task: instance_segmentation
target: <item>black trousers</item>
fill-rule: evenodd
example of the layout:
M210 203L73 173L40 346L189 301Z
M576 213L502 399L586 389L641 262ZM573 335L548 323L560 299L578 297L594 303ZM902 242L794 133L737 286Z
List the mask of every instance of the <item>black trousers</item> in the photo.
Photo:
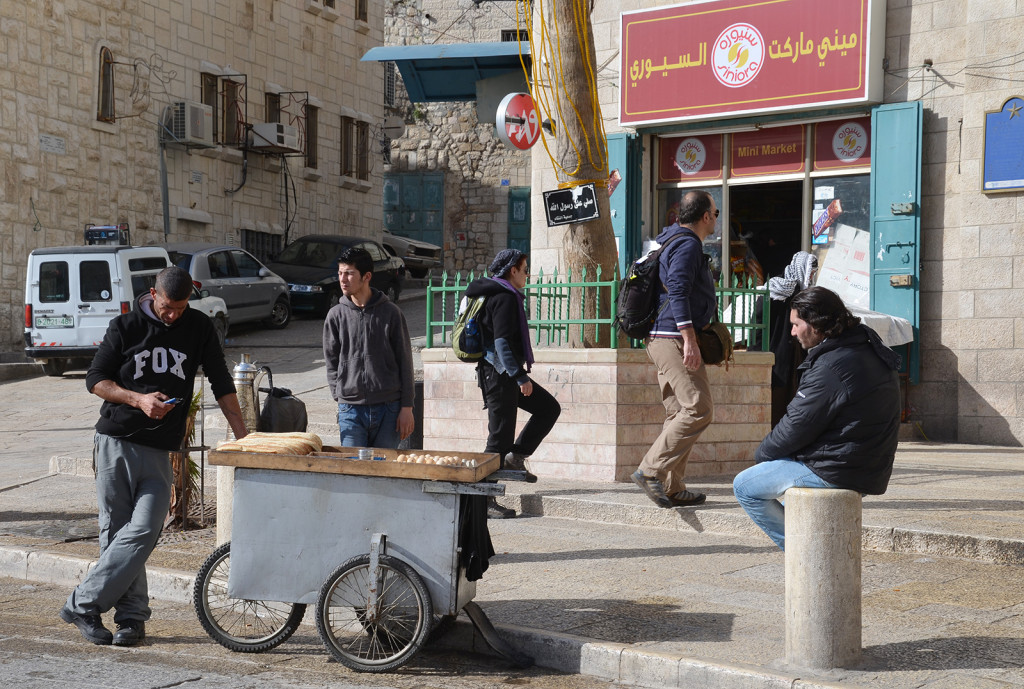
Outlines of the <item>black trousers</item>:
M532 455L553 427L561 411L558 401L546 390L534 381L531 396L523 396L516 381L506 374L498 373L491 364L483 361L478 364L478 384L482 392L484 405L488 413L488 439L485 452L496 452L503 458L509 451L526 456ZM516 439L515 432L518 409L522 409L532 415Z

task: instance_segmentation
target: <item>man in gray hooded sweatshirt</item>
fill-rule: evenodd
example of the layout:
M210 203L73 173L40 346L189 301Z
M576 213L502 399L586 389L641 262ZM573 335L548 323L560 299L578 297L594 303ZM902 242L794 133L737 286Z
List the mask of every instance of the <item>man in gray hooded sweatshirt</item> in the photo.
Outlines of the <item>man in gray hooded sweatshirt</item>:
M338 270L342 296L338 304L329 311L324 322L323 345L328 383L333 397L338 403L338 420L341 446L395 448L413 432L414 373L409 333L403 312L381 292L370 286L373 264L370 254L364 249L355 247L347 250L338 258Z

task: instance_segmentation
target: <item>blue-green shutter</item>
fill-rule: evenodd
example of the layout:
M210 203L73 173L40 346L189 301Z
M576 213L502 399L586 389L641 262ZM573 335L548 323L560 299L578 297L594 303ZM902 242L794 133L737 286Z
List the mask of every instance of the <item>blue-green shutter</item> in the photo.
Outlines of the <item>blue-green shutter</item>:
M871 310L907 319L913 325L914 339L905 369L912 384L919 381L919 302L921 187L922 111L920 102L881 105L872 111L871 234Z

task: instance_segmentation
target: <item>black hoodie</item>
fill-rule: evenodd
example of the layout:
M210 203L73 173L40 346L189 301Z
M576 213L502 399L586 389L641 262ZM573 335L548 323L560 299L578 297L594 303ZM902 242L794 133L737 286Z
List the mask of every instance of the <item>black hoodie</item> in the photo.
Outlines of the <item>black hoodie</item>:
M136 300L133 311L112 319L86 376L86 385L90 393L99 381L110 380L126 389L145 394L158 391L182 400L160 420L149 418L139 408L103 401L96 427L97 432L161 450L175 451L181 448L198 368L202 365L216 399L236 391L213 325L207 315L188 307L170 327L147 314L142 307L143 302L152 302L152 295L145 293Z

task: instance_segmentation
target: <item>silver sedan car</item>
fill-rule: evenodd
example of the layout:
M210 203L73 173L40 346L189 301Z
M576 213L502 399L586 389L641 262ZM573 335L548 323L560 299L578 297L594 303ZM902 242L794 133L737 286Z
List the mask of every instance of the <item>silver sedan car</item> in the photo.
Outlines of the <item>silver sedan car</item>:
M291 306L288 287L284 280L266 267L252 255L238 247L193 242L164 244L172 263L188 271L201 290L208 291L210 295L223 299L227 307L229 320L231 325L249 322L262 322L268 327L276 329L286 328L291 319Z

